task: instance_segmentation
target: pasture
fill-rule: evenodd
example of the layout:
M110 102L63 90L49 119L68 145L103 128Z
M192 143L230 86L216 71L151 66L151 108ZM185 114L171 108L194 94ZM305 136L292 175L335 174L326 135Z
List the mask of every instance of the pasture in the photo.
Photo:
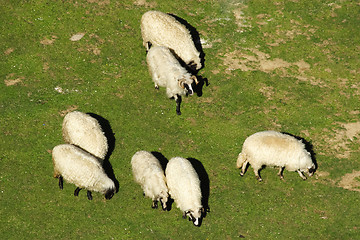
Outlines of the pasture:
M358 239L360 235L360 83L360 4L356 1L292 1L273 0L269 1L203 0L174 1L160 0L68 0L10 1L0 0L0 235L1 239L262 239ZM147 69L145 49L142 44L140 21L142 14L151 9L174 14L184 19L198 31L205 56L205 66L197 74L210 83L203 85L199 94L183 98L180 116L176 115L174 100L167 98L163 87L156 91ZM119 190L110 201L97 193L93 193L93 201L88 201L85 189L77 197L73 197L74 185L64 183L64 190L59 189L57 179L53 178L51 151L55 146L63 143L61 128L65 114L75 110L96 114L108 123L108 131L113 134L112 151L109 161L114 175L119 184ZM208 179L210 211L203 220L201 227L196 227L182 218L182 214L175 204L169 212L151 208L151 199L143 197L141 188L133 180L130 162L132 155L139 150L153 151L168 160L175 156L188 157L202 166ZM296 172L284 171L284 181L277 178L277 169L266 168L261 171L263 182L257 182L251 167L242 178L235 166L243 142L249 135L262 130L273 130L290 133L302 138L312 145L318 167L314 176L303 181Z

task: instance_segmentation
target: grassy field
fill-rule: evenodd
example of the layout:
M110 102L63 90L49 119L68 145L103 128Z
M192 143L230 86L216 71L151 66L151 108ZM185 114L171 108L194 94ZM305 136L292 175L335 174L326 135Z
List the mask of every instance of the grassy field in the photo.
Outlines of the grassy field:
M178 1L152 0L16 1L0 1L0 239L277 239L360 239L360 139L360 58L360 4L356 1L274 1L198 0ZM145 48L141 45L140 20L143 13L154 9L175 14L189 22L199 33L205 55L205 67L198 72L211 83L203 86L201 96L193 96L183 99L181 116L175 115L175 101L167 99L163 88L156 92L147 69ZM63 191L59 189L57 179L53 178L51 151L54 146L63 143L61 132L62 121L65 113L75 110L97 114L107 120L115 137L114 149L109 159L120 190L111 200L106 201L102 195L93 192L93 201L86 200L86 191L81 191L78 198L73 196L75 186L65 183ZM209 212L199 229L182 219L180 210L174 205L169 212L151 209L151 200L142 196L141 188L133 180L130 162L132 155L139 150L156 151L168 159L176 155L200 161L209 179ZM312 144L318 168L314 176L303 182L295 172L284 172L285 181L278 180L276 169L268 168L261 171L263 182L256 182L251 166L243 178L235 167L237 156L246 137L261 130L274 130L286 132L303 138ZM71 41L70 37L80 33L85 34L79 41Z

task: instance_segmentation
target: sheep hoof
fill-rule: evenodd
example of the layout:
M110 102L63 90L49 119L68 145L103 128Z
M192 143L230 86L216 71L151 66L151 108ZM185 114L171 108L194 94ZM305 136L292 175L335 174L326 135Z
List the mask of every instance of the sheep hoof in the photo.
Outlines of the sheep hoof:
M262 182L262 178L261 177L257 177L257 180L260 182Z
M157 209L158 207L158 203L154 201L152 205L153 210L154 209Z
M244 175L244 173L242 172L240 172L240 176L243 177Z
M177 115L181 115L181 112L180 111L176 111Z

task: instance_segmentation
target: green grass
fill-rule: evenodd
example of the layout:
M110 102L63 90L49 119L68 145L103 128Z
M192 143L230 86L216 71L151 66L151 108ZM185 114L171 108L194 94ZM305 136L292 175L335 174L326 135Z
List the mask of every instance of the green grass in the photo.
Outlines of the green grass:
M342 189L338 184L345 174L360 171L359 150L359 129L347 129L346 124L360 122L359 49L360 5L354 1L194 1L101 1L45 1L0 1L0 239L9 239L217 239L357 239L360 233L359 192ZM205 55L205 67L198 73L209 80L210 85L203 88L203 95L185 98L182 104L182 116L175 114L175 102L166 98L165 89L155 90L147 69L139 25L142 14L151 9L174 13L194 26L206 42ZM87 200L85 190L77 198L73 196L74 185L67 184L60 190L54 177L50 151L55 146L62 143L61 128L64 112L76 110L98 114L109 121L116 140L110 162L120 186L119 191L111 200L105 201L100 194L94 193L92 202ZM199 229L181 218L181 213L174 204L170 212L151 209L151 199L143 198L141 189L133 180L130 163L131 156L138 150L158 151L169 159L174 156L190 157L199 160L206 170L210 181L209 213ZM243 178L235 167L237 156L246 137L255 132L269 129L287 132L299 136L312 143L319 168L317 175L303 182L296 173L284 171L285 181L280 181L276 175L277 170L270 168L262 170L263 183L256 182L251 166ZM288 65L264 71L264 63L280 59ZM69 37L79 32L86 33L80 41L72 42ZM301 61L309 64L303 68L296 64ZM250 70L243 69L240 63L244 63ZM345 133L353 133L351 141ZM226 54L233 54L230 62Z

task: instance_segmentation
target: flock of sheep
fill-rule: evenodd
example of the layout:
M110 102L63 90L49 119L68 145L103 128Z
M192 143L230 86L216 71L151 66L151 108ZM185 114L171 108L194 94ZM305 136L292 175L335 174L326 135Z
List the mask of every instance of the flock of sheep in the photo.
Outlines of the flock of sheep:
M174 97L176 104L176 113L181 114L180 107L181 97L193 93L193 85L197 83L197 77L191 73L202 68L202 62L199 51L195 47L193 39L188 29L174 16L157 11L149 11L144 14L141 20L141 28L143 43L147 50L147 61L150 73L155 84L155 88L165 87L168 98ZM59 178L59 187L63 189L63 179L77 186L74 193L76 197L81 189L87 189L88 200L92 199L91 191L95 191L104 194L106 199L111 199L116 190L114 180L108 177L103 167L104 161L108 153L108 140L99 122L93 116L77 111L67 113L64 119L62 129L64 143L53 148L52 155L54 170L54 177ZM199 176L190 161L181 157L171 158L165 167L161 166L159 159L147 151L137 151L131 159L132 170L135 180L142 188L144 195L152 199L152 207L157 209L159 201L164 210L168 209L170 199L174 200L178 207L183 213L184 218L189 217L195 226L200 226L205 213L202 201L203 196ZM298 172L301 178L305 180L304 172L311 176L314 172L316 167L303 142L290 135L272 131L264 131L253 134L246 139L237 160L237 168L241 168L240 176L244 176L248 163L252 166L257 180L262 181L258 171L264 166L276 166L280 168L278 175L283 178L283 169Z

